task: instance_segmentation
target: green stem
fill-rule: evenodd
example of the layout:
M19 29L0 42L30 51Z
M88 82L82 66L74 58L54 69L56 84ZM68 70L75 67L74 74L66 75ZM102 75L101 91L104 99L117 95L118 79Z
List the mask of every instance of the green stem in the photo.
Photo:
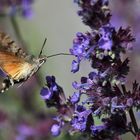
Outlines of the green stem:
M10 16L11 23L17 38L22 44L23 45L25 45L24 39L22 37L18 24L16 20L16 17L14 16Z

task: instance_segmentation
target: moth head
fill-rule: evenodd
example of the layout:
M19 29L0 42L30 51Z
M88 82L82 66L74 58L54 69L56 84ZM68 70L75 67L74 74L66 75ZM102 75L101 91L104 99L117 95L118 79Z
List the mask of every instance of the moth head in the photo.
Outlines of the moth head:
M40 55L42 56L39 56L36 60L37 65L40 67L46 62L47 58L47 56Z

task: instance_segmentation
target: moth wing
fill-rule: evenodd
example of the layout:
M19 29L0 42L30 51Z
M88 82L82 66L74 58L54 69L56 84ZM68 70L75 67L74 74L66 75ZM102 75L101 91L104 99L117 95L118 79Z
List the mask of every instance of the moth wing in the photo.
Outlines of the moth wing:
M27 55L23 50L23 49L17 46L15 42L15 41L12 40L10 36L3 32L0 32L0 51L4 51L12 53L12 54L17 56L21 58L25 58Z
M0 92L4 92L7 89L12 85L16 83L21 83L26 80L32 71L32 64L29 63L33 60L31 58L32 56L27 55L21 48L17 46L15 42L6 34L2 32L0 32L0 68L4 74L3 73L4 77L0 75Z
M21 79L19 78L22 78L23 72L27 72L25 71L27 70L32 66L24 60L24 59L16 57L15 55L11 55L10 53L6 52L0 51L0 67L10 79L11 77L12 79L17 81ZM26 63L26 68L25 66Z

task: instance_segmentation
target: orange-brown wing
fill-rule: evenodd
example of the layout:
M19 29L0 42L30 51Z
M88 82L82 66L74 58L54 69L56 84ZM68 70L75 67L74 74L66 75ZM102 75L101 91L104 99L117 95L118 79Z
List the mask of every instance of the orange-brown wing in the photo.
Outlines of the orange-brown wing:
M27 55L21 48L16 45L15 41L12 40L9 35L5 34L7 33L0 32L0 51L4 51L9 52L12 54L17 56L21 58L25 58Z
M19 58L14 55L7 52L1 51L0 52L0 66L1 68L7 75L8 76L14 79L14 80L18 80L19 76L20 77L24 64L24 63L28 63L24 61L24 59Z

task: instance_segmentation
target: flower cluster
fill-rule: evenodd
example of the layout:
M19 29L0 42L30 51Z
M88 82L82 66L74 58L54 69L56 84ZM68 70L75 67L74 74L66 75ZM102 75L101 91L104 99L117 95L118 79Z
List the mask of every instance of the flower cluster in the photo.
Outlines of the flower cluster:
M53 125L51 129L52 135L54 135L55 136L60 134L60 130L63 125L64 125L64 121L69 121L71 118L73 114L74 108L74 107L70 101L67 101L67 100L64 93L62 88L56 83L55 78L54 76L47 76L46 78L46 82L47 82L45 87L43 87L40 93L40 94L42 98L45 102L47 107L53 107L57 108L57 109L59 113L59 115L55 118L54 119L57 123Z
M9 0L11 1L7 0L0 0L0 14L2 15L6 13L7 14L12 16L16 14L17 12L21 14L22 16L26 18L30 18L31 17L33 13L32 14L32 9L31 4L32 4L34 0L13 0L15 1Z
M64 95L62 88L55 82L55 78L48 76L46 79L47 83L46 87L42 88L41 93L42 98L44 99L48 107L55 106L58 110L58 116L54 119L58 122L51 129L53 135L59 135L62 128L65 124L69 124L70 127L69 132L72 134L77 132L81 132L87 136L96 140L112 140L119 139L119 135L124 134L128 132L132 132L132 133L137 135L138 131L137 125L132 124L134 120L133 115L133 107L140 109L140 89L139 85L135 80L131 91L127 91L125 85L127 75L129 71L129 58L122 58L122 54L124 54L128 51L132 49L132 44L135 39L131 33L130 27L123 29L121 26L118 30L110 24L110 20L111 14L108 5L109 4L108 0L74 0L78 5L81 9L78 13L82 18L83 22L91 28L91 32L81 33L79 31L73 41L73 46L70 50L70 53L76 58L72 62L72 67L71 72L74 73L78 72L80 68L80 62L83 61L88 60L93 70L86 76L81 77L81 82L74 81L72 85L75 90L72 96L67 99ZM101 124L97 126L94 120L95 116L101 119ZM128 122L126 112L129 112L132 122ZM85 95L87 99L81 100L81 96ZM136 130L133 133L133 127Z
M74 0L74 2L78 4L81 8L78 12L78 15L83 17L82 18L82 19L84 23L92 28L98 29L99 28L103 25L106 25L109 21L111 16L110 11L108 5L108 0Z

